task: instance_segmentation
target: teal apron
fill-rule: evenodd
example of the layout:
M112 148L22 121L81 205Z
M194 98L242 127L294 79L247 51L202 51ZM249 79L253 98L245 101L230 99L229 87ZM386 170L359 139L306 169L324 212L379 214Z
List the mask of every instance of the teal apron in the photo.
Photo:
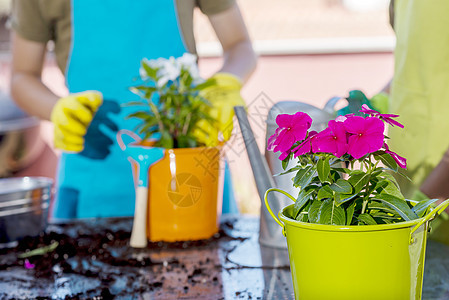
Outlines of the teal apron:
M175 2L171 0L158 1L142 0L125 1L113 0L72 0L72 46L66 73L67 86L70 93L92 90L100 91L103 95L104 101L91 124L85 137L85 149L79 154L62 153L58 167L57 186L53 219L132 216L134 212L135 192L131 166L116 141L116 132L121 129L134 130L137 120L125 120L126 116L139 108L125 107L121 105L139 98L129 91L129 87L137 85L141 58L155 59L161 57L182 56L187 50L180 31ZM229 179L227 191L231 188L231 196L223 201L227 207L234 201Z

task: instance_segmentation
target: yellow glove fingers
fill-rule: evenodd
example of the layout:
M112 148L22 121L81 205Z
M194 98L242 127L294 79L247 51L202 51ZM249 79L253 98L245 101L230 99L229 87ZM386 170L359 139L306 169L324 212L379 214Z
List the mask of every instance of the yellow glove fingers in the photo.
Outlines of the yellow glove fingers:
M229 88L235 90L240 90L242 86L241 82L238 77L228 73L218 73L213 76L213 78L216 82L216 85L221 87L224 88Z
M84 136L87 132L87 128L90 124L98 108L102 103L102 97L101 93L92 91L82 93L72 94L57 101L51 113L51 120L54 125L54 143L55 147L68 151L80 152L83 148L84 142Z
M225 141L229 140L232 134L233 126L233 119L234 113L233 106L227 105L222 107L221 113L219 121L220 131L222 132L224 140Z
M87 127L90 123L90 121L85 122L90 118L92 121L92 116L88 111L88 109L79 104L81 106L76 112L69 108L64 107L61 110L62 113L55 114L52 119L55 126L65 130L66 132L70 132L81 136L85 135L87 131ZM81 115L83 115L84 121L81 121L79 117Z
M212 105L208 112L210 116L217 121L216 129L209 125L209 126L202 122L198 122L198 126L209 133L209 142L213 139L216 144L218 141L218 130L222 133L224 141L228 141L231 136L233 127L234 106L246 106L245 103L240 94L240 90L242 86L239 78L231 74L225 73L217 73L209 80L213 80L214 84L201 91L201 95L209 101Z
M61 102L63 113L68 118L75 120L79 120L86 128L92 120L94 115L98 108L98 106L96 107L91 103L85 97L81 96L76 96L72 97L65 98L68 100L63 99Z
M200 120L197 124L197 128L194 130L193 135L197 138L198 142L202 143L207 146L213 147L217 145L218 143L217 136L218 138L218 130L211 125L210 122L204 120Z
M54 143L54 147L65 151L74 152L80 152L82 151L84 147L83 144L74 144L66 143L65 141L57 139L55 139Z
M74 98L75 96L79 102L85 106L90 109L91 112L95 113L98 109L98 108L102 103L103 102L102 98L102 94L96 91L90 91L81 93L75 94L73 94Z
M63 128L59 127L55 127L54 133L55 135L55 140L57 139L68 143L75 144L81 144L81 146L84 142L84 135L80 135L66 130Z
M84 138L81 136L75 135L65 132L59 128L55 127L54 145L55 147L66 151L70 151L79 152L83 150Z

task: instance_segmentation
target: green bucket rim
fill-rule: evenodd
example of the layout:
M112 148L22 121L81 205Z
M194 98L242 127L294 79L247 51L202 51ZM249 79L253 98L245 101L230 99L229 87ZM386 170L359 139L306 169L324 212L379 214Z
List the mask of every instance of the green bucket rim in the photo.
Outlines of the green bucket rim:
M368 225L361 226L353 225L329 225L313 223L308 223L294 220L284 215L284 211L295 204L291 204L283 208L278 214L281 221L285 224L291 225L295 227L299 227L305 229L321 231L330 231L353 232L362 232L379 231L383 231L404 228L411 227L419 223L425 217L407 221L390 224Z

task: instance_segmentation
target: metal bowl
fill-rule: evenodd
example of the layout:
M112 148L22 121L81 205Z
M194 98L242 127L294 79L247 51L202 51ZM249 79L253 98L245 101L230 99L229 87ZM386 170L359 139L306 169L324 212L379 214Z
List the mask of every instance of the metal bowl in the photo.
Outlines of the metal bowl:
M44 150L45 144L40 135L40 123L38 119L34 117L30 117L21 110L8 95L0 91L0 177L11 177L14 173L22 170L35 161Z
M53 180L45 177L18 177L14 178L6 178L0 179L0 246L5 247L12 246L19 240L26 236L36 236L45 230L47 223L48 211L49 203L52 193Z

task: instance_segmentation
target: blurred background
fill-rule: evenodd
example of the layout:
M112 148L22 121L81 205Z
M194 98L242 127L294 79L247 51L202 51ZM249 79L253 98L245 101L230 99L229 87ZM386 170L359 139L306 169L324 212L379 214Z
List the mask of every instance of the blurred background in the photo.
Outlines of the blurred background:
M388 17L389 0L287 0L275 2L271 0L237 0L239 4L259 58L257 70L242 90L242 94L248 106L249 119L259 147L263 154L265 147L266 115L274 103L284 100L295 100L321 107L333 96L345 97L351 89L360 89L369 97L379 92L390 79L393 73L393 52L395 41ZM242 213L259 214L260 203L239 126L234 124L235 134L226 148L239 208ZM221 64L219 57L221 49L207 18L199 11L195 11L195 36L198 44L199 62L202 76L206 77L218 70ZM39 157L13 175L18 176L26 175L54 177L58 152L52 149L52 125L47 122L41 122L40 134L46 145ZM0 92L8 93L10 65L8 20L9 0L0 0ZM44 69L44 80L56 92L62 95L66 94L63 77L50 54Z

